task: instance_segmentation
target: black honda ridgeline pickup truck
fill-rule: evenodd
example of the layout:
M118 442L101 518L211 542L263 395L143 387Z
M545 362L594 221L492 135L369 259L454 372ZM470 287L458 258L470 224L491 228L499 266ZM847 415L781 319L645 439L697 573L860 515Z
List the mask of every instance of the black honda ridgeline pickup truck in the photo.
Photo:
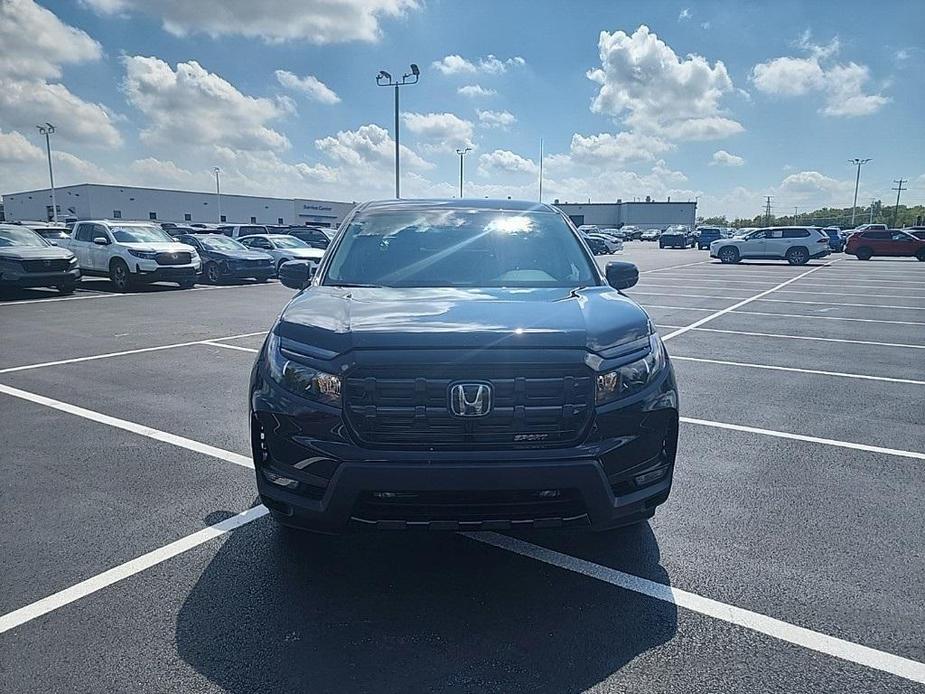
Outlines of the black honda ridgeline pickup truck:
M332 533L352 529L507 530L521 528L588 527L599 531L646 520L670 493L678 436L678 394L669 358L645 310L619 291L637 283L638 269L629 263L611 262L602 275L577 231L560 211L543 204L505 200L382 201L360 205L346 220L314 275L306 262L284 264L281 281L301 290L280 314L253 367L249 398L252 447L260 499L281 524Z

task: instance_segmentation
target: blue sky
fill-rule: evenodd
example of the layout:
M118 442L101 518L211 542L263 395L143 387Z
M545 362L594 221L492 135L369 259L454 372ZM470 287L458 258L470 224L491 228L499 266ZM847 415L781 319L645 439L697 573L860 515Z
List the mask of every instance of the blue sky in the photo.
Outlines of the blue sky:
M540 137L545 141L544 199L699 198L704 214L757 214L770 193L778 212L850 203L855 179L849 157L872 157L863 171L860 200L891 199L892 178L911 179L907 202L925 202L925 88L924 3L903 2L649 3L625 2L496 2L432 0L341 0L334 2L230 0L87 0L36 4L28 0L0 0L0 191L12 192L47 183L35 122L53 121L59 184L92 181L209 190L212 166L220 166L227 192L356 200L392 195L392 93L374 85L379 68L399 75L413 61L423 70L420 84L402 91L403 192L408 196L451 196L458 190L456 147L473 146L467 161L467 194L535 198Z

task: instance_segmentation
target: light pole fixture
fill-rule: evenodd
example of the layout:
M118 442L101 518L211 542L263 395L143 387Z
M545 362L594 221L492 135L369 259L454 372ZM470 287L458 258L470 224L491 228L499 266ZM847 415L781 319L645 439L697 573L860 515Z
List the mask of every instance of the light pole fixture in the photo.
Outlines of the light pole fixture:
M390 73L380 70L376 77L376 85L383 87L394 87L394 116L395 164L395 198L400 199L400 154L399 131L399 87L415 84L419 81L420 71L416 64L411 64L409 73L404 74L400 81L393 79Z
M857 167L856 182L851 221L851 226L855 227L855 221L857 204L857 200L859 185L859 181L861 166L871 161L871 158L855 158L849 161L849 162Z
M218 218L218 222L222 223L221 204L220 177L221 169L217 166L212 169L215 177L216 193L217 198Z
M45 124L36 126L39 131L45 138L49 173L52 204L52 214L53 220L56 224L58 220L56 198L56 194L54 181L50 143L50 135L55 132L55 127L50 123L46 122Z
M464 156L473 150L470 146L463 149L456 149L456 152L459 157L460 166L459 171L459 194L461 200L464 196L463 194L464 176Z

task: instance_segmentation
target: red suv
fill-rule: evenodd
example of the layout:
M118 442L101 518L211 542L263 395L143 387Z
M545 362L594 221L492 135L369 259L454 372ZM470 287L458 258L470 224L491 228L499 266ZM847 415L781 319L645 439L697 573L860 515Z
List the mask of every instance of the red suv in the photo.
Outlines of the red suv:
M845 249L845 253L854 255L861 260L867 260L874 256L915 257L920 261L925 261L925 239L918 238L910 233L899 229L888 229L886 230L867 230L852 234L848 239Z

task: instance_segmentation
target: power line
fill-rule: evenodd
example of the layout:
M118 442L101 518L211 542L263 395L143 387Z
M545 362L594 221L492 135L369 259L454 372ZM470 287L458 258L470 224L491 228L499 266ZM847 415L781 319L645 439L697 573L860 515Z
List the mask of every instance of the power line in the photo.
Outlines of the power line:
M897 224L899 203L900 199L900 193L904 190L903 185L908 182L908 179L901 179L903 178L897 180L895 179L892 181L898 185L890 190L897 190L896 204L894 209L893 222L892 226L896 228Z

